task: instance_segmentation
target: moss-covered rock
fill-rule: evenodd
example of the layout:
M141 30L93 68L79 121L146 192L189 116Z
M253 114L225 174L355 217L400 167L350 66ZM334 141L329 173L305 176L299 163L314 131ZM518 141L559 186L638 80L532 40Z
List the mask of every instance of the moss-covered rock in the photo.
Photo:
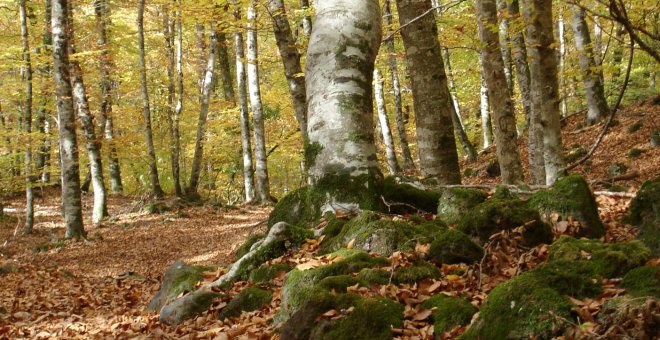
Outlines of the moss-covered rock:
M535 209L549 220L553 213L557 213L561 220L567 220L569 216L580 222L581 227L578 236L593 238L598 238L603 236L605 232L604 226L598 215L598 207L594 197L587 183L584 178L578 175L570 175L560 179L548 190L541 190L536 192L531 198L529 202L529 206Z
M264 305L270 303L272 296L272 292L255 287L249 287L244 289L231 300L219 313L219 318L222 319L239 316L243 311L248 312L256 310L260 308Z
M487 196L484 192L475 189L453 188L442 190L437 209L437 217L449 224L455 224L459 222L461 218L477 205L485 201Z
M291 267L285 263L280 263L272 265L263 265L256 269L250 272L249 277L249 281L257 284L266 283L270 281L274 278L280 273L290 271Z
M626 289L627 293L633 297L652 296L660 299L660 267L656 266L643 266L631 270L625 275L621 283L621 286Z
M384 219L381 220L376 213L369 211L364 211L346 224L338 235L333 238L325 240L321 246L321 253L325 253L334 251L346 246L349 242L353 241L353 248L370 252L376 253L383 256L390 256L395 250L409 251L414 249L415 245L418 241L422 243L431 241L436 233L440 232L445 229L441 224L433 223L425 223L421 225L416 225L403 221L395 221Z
M622 163L612 163L608 166L607 171L609 176L612 177L616 177L621 176L626 174L628 170L628 166Z
M537 211L525 205L524 201L516 199L496 199L490 199L474 207L469 214L465 215L460 221L457 227L459 231L476 238L482 243L485 243L492 235L501 231L513 229L522 226L526 226L523 234L526 245L536 245L540 243L548 243L552 241L552 231L550 227L542 221L541 217Z
M238 249L236 252L236 257L239 258L248 253L253 245L264 238L267 235L260 233L257 234L254 234L250 235Z
M404 306L394 301L387 299L373 298L375 299L361 299L356 301L354 305L354 310L346 316L335 320L322 320L311 332L310 339L369 339L374 340L385 339L389 340L393 337L392 328L401 328L403 325L403 316Z
M168 267L164 274L160 289L150 302L146 311L154 312L158 312L161 308L175 299L179 295L193 290L198 282L203 279L203 272L209 267L190 266L181 261L176 261Z
M368 285L377 284L388 284L392 275L390 271L385 270L381 269L369 268L365 268L358 273L357 278Z
M423 307L427 309L437 308L432 315L432 320L434 324L434 331L437 340L443 332L451 330L454 326L461 326L469 324L473 315L479 310L464 298L456 297L449 297L442 294L438 294L433 296L428 300L424 302Z
M440 270L434 265L430 263L424 261L420 261L415 263L411 266L399 267L395 269L394 276L394 281L399 284L405 283L412 284L425 279L438 279L441 275Z
M349 220L345 218L338 218L332 213L326 213L325 218L327 222L326 226L322 229L322 235L329 239L334 237L338 235Z
M447 229L438 234L431 243L427 258L439 265L444 263L449 264L463 263L470 264L480 260L483 256L483 249L464 233L454 229Z
M637 193L636 197L632 200L629 214L625 217L625 222L636 226L638 229L637 239L641 240L653 253L655 257L660 256L660 178L655 179L644 183Z
M567 236L562 236L550 247L549 256L549 262L562 261L570 262L573 261L584 261L590 266L595 274L608 278L621 276L630 270L644 264L651 257L651 252L641 242L637 241L607 244L597 241L586 239L578 239Z
M317 325L317 320L320 315L325 312L332 309L340 310L353 306L360 297L353 294L342 294L334 295L328 292L321 292L321 293L311 296L281 327L281 339L298 340L305 340L309 339L313 328Z
M409 184L401 183L397 183L395 178L389 177L384 180L380 189L380 194L389 202L393 202L404 203L423 211L431 213L436 211L441 194L434 191L428 191L419 189ZM393 213L400 213L409 212L405 207L393 206L390 212Z
M177 325L183 322L184 320L199 314L207 310L212 305L214 300L221 295L209 289L199 289L174 300L166 305L160 310L159 321L166 324L173 325Z

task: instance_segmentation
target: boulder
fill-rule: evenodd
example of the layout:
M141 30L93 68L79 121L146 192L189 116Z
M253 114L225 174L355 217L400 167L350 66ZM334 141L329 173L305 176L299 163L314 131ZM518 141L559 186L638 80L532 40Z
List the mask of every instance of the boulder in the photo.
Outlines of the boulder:
M475 189L453 188L442 190L437 209L437 217L439 218L448 224L457 224L463 216L469 213L470 210L486 200L487 196L484 192Z
M436 308L432 315L432 320L434 327L435 338L440 339L443 332L449 331L456 326L461 326L469 324L473 316L479 310L464 298L456 297L450 297L442 294L438 294L433 296L423 303L423 307L427 309Z
M430 248L426 258L434 262L439 265L444 264L453 264L462 263L471 264L480 260L483 256L483 249L464 233L454 229L448 229L439 233L430 244Z
M656 298L660 298L660 267L656 266L643 266L631 270L624 276L620 286L626 289L627 294L633 297L637 297L652 296Z
M631 202L630 211L625 220L626 223L630 223L638 228L637 238L650 248L654 256L660 256L660 177L643 183L636 196Z
M348 340L353 339L388 340L393 338L392 328L401 328L403 325L403 316L404 306L397 302L388 299L378 298L371 298L367 299L360 299L355 302L353 310L347 315L341 318L334 320L323 319L311 330L310 339L316 339L320 340L325 339L331 340L338 339L343 339Z
M410 266L404 266L396 268L394 274L393 278L395 283L400 284L404 283L413 284L422 280L427 279L438 279L441 275L440 270L434 265L430 263L423 261L419 261Z
M231 300L225 307L220 310L219 319L222 319L239 316L243 312L250 312L259 309L264 305L270 303L272 297L272 293L266 290L255 287L249 287L244 289Z
M148 312L159 312L162 307L171 302L181 294L189 292L195 289L196 284L203 279L203 272L208 269L207 267L193 266L188 265L181 261L176 261L167 268L164 274L160 289L150 302L147 308Z

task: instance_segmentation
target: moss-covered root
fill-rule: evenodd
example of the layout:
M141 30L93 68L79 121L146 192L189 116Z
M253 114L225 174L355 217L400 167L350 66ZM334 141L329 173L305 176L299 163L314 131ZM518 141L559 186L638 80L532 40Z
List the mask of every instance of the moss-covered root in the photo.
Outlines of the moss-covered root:
M437 235L431 244L427 258L437 264L450 264L463 263L470 264L480 260L483 256L483 251L482 247L476 244L473 240L463 233L457 230L451 229L447 229Z
M638 227L638 231L637 238L650 248L653 253L656 257L660 256L660 177L653 180L645 182L637 193L636 197L632 200L629 214L624 221Z
M578 239L567 236L562 236L550 247L549 256L549 262L555 262L559 261L570 262L583 261L590 267L594 274L605 277L619 277L625 274L632 269L641 266L650 259L651 253L640 241L634 241L608 244L593 240L583 239Z
M181 261L176 261L171 265L169 266L165 272L161 286L161 287L157 293L152 299L147 307L147 311L152 312L158 312L161 308L175 299L180 294L193 290L197 282L203 278L204 267L190 266Z
M213 299L219 296L219 294L214 292L210 289L202 288L175 300L163 307L160 311L159 321L166 324L173 325L177 325L183 322L184 320L199 314L207 310L213 302Z
M629 271L624 277L621 283L621 286L626 289L628 294L634 297L652 296L660 299L660 267L656 266L643 266Z
M272 292L255 287L248 287L235 296L219 313L219 318L222 319L239 316L243 311L248 312L256 310L260 308L264 305L270 303L272 296Z
M327 339L343 339L347 340L354 339L388 340L393 337L392 328L401 328L403 324L403 316L404 306L392 300L391 299L361 299L356 302L354 306L354 310L346 316L336 320L322 320L311 332L310 339L320 340Z
M461 326L469 324L473 315L479 310L464 298L454 297L449 297L442 294L439 294L432 297L428 300L424 302L423 307L427 309L437 308L432 315L432 319L434 323L434 334L439 335L450 330L456 326Z
M443 191L440 198L437 209L437 216L447 224L455 224L459 222L462 216L468 213L473 208L486 200L487 196L484 192L474 189L450 188Z
M431 213L436 211L441 194L434 191L421 190L409 184L401 183L397 183L397 179L393 177L388 177L383 182L380 188L380 193L387 202L398 203L403 203L406 205L392 205L388 208L390 213L417 213L413 208L411 211L410 206L419 210Z
M602 222L599 217L597 204L593 195L587 183L584 178L578 175L571 175L560 179L548 190L541 190L535 193L529 201L529 205L548 219L554 213L558 214L562 220L566 220L571 216L580 223L581 227L578 236L582 237L599 238L605 234L605 229Z
M266 235L265 234L257 233L259 234L254 234L250 235L238 249L236 252L236 258L240 258L246 254L251 250L252 246L259 242L260 240L264 239Z

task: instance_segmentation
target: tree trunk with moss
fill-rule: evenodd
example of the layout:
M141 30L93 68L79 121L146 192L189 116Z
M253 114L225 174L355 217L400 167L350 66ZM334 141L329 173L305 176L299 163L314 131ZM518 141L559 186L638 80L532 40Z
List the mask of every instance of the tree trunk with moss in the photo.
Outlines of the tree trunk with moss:
M378 0L337 0L333 1L318 1L316 9L316 19L310 39L306 65L306 80L308 111L308 133L309 141L305 146L305 155L310 177L317 188L331 195L350 181L354 182L366 192L375 192L373 179L380 177L374 144L373 125L372 80L375 60L381 41L381 21ZM349 192L340 199L337 195L330 197L332 206L346 208L355 207L360 192Z
M513 104L508 87L504 63L500 49L497 34L489 28L497 24L497 9L496 0L476 0L478 31L482 46L482 57L484 78L487 84L489 101L492 113L495 131L496 149L501 173L502 182L506 184L514 184L523 181L523 172L517 148L517 135Z
M403 27L401 31L405 47L411 81L417 126L417 137L421 172L423 176L437 179L440 184L460 184L460 174L451 113L451 99L447 85L447 80L442 59L441 50L437 37L437 28L434 16L422 15L432 8L430 0L423 1L409 0L397 0L400 23Z

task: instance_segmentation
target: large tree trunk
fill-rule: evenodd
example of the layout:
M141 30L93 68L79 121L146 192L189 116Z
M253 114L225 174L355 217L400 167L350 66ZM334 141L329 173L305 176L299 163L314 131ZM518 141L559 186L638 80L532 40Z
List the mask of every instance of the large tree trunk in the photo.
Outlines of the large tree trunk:
M101 115L98 123L98 136L104 136L107 142L109 151L109 173L111 190L115 193L120 193L124 190L121 178L121 172L114 138L112 110L112 89L113 81L110 75L110 71L113 67L111 56L109 52L109 44L107 36L107 26L110 25L109 12L109 8L107 0L95 0L94 4L96 17L97 28L99 36L97 45L101 48L99 66L100 64L101 77L100 84L102 100L101 103Z
M32 77L32 65L30 52L28 26L26 7L26 0L19 0L19 18L21 29L22 50L23 58L23 72L25 84L25 99L23 113L24 129L26 141L25 142L25 169L26 191L26 221L24 225L23 232L25 234L31 233L34 222L34 205L33 186L32 165L31 137L32 123L32 104L33 100Z
M482 129L483 149L490 147L493 142L493 136L491 116L489 102L488 91L483 74L485 70L481 70L480 75L480 111L481 125Z
M295 40L292 35L289 23L284 6L283 0L268 0L268 7L273 23L273 29L276 41L284 67L286 77L296 118L299 124L303 142L307 139L307 111L305 81L300 61L300 54L296 46Z
M375 60L381 42L381 21L378 0L336 0L317 2L315 23L310 39L305 70L308 108L308 133L309 141L305 146L305 155L311 179L319 189L328 191L331 206L346 209L360 205L364 192L375 192L374 180L381 177L375 153L373 127L372 80ZM360 188L361 192L353 192L355 188ZM337 191L343 191L340 198ZM375 200L376 196L366 195Z
M528 40L528 52L530 59L530 65L532 100L532 116L540 117L540 126L542 126L543 140L543 158L545 166L545 182L549 185L554 183L560 171L564 168L565 164L562 154L562 148L557 75L557 60L554 46L552 4L552 0L523 0L523 13L525 21Z
M507 0L496 0L496 9L498 13L496 13L496 19L493 25L498 25L499 44L503 61L503 68L506 79L506 83L509 94L509 97L513 95L514 84L513 79L513 63L511 45L509 34L509 21L510 19L506 12L507 10ZM500 17L499 24L497 19L498 15Z
M394 36L391 38L385 41L388 55L387 58L390 71L394 98L394 112L402 155L404 169L414 169L415 167L408 142L407 137L404 115L402 107L402 102L399 76L394 43ZM391 32L393 23L390 2L390 0L385 0L384 5L384 15L386 24L389 32Z
M224 100L232 103L236 103L236 98L234 90L230 67L230 63L228 50L227 45L229 42L227 38L225 33L216 32L217 36L217 49L216 53L218 61L218 69L220 76L222 80L223 88L223 94Z
M182 195L178 170L178 155L177 144L175 134L175 115L176 109L175 105L176 91L176 76L175 76L177 65L177 48L175 48L175 43L177 34L176 25L177 19L172 19L169 14L169 10L165 9L164 32L168 60L167 69L168 84L167 107L167 127L168 131L171 161L171 168L175 193L176 197L181 197Z
M397 0L400 24L406 26L402 28L402 35L405 47L412 87L417 127L417 139L418 143L421 174L426 177L436 178L441 184L460 184L460 175L457 152L452 123L450 98L440 45L437 39L437 27L433 16L421 16L431 8L430 0L421 1L415 0Z
M255 193L252 154L251 137L249 120L248 101L247 86L243 35L239 29L235 34L236 73L238 94L240 110L240 118L243 165L243 172L245 196L245 201L248 202L255 200ZM239 13L235 12L235 19L239 20Z
M77 139L76 134L76 125L73 102L73 96L70 78L70 70L68 49L70 32L67 25L68 9L68 0L52 0L52 19L54 70L54 77L56 88L56 94L59 128L60 152L62 183L62 203L64 212L66 229L65 237L77 239L84 238L85 234L83 223L79 172Z
M377 112L384 145L386 150L386 158L388 171L391 175L395 175L400 172L400 170L396 156L393 139L388 118L387 113L383 90L383 82L379 69L374 69L374 93L377 106Z
M599 66L596 61L595 55L601 53L596 49L592 47L591 40L588 27L585 18L585 10L581 7L577 6L573 6L573 15L572 26L576 48L579 54L579 63L582 73L586 100L587 102L587 124L590 125L597 123L609 115L609 108L606 101L604 93L604 88L600 72L596 71Z
M211 96L214 86L215 78L216 48L208 48L209 55L205 74L202 85L202 90L200 102L200 107L194 153L189 184L187 190L188 193L196 193L199 182L200 175L202 167L203 149L203 144L206 131L206 126ZM211 23L210 46L217 46L217 41L215 29Z
M247 72L249 89L250 101L253 114L256 173L256 191L258 200L262 203L266 203L271 202L269 177L268 172L264 120L259 80L257 36L255 0L251 0L248 6L247 15L248 24L247 39Z
M523 29L519 28L511 31L512 52L512 56L515 67L517 81L520 92L524 115L528 126L531 107L530 83L531 83L528 63L525 39ZM516 27L520 26L519 23L521 19L518 0L508 0L508 14L511 21L516 23Z
M513 103L508 88L504 62L502 56L497 34L490 29L497 24L497 7L496 0L476 0L478 31L482 46L482 58L485 82L487 83L489 103L492 110L495 132L496 148L501 174L502 182L506 184L514 184L523 181L524 177L519 155L517 149L517 134Z
M145 58L144 35L144 29L143 20L145 0L138 0L138 13L137 17L138 35L139 61L141 88L141 92L143 108L143 116L145 127L145 133L150 171L152 190L153 195L157 197L165 195L159 183L157 163L155 152L151 122L151 114L148 89L147 86L146 65Z
M35 123L35 127L38 132L42 134L35 161L36 169L40 175L41 182L45 184L50 182L50 172L49 168L51 150L50 129L50 117L49 98L52 96L50 84L45 83L40 92L41 100L39 106ZM45 26L42 39L42 48L38 48L38 53L43 55L44 59L43 66L39 67L38 72L45 78L51 78L50 51L52 47L51 18L51 0L45 0L44 18Z

